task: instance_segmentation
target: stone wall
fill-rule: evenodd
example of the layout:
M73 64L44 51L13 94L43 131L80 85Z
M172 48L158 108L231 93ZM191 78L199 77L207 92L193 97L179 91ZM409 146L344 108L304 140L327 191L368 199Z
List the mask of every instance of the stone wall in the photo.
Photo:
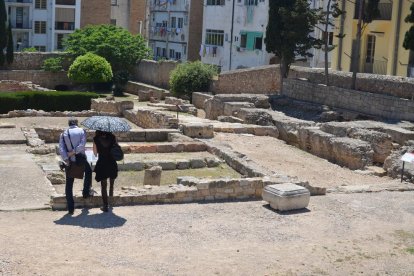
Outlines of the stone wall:
M399 98L385 95L376 94L330 86L318 85L304 80L286 79L284 82L284 89L283 94L294 99L332 106L333 107L346 109L370 115L377 116L389 119L404 120L414 121L414 101Z
M119 142L163 142L168 141L168 135L171 133L179 133L179 130L166 129L162 129L134 130L123 133L117 133L116 137ZM64 128L52 128L36 127L35 130L39 138L47 143L58 143L60 135L64 130ZM87 141L92 142L96 131L91 130L86 130L87 136Z
M169 79L171 71L175 69L178 63L174 61L163 61L159 62L150 60L142 60L135 68L132 76L132 80L156 86L167 89L169 88Z
M59 72L49 72L38 70L16 70L12 71L4 70L0 70L0 80L13 80L23 82L31 82L33 83L49 89L54 89L58 85L73 86L72 82L67 78L67 72L63 71Z
M34 84L30 82L21 82L10 80L2 80L4 81L0 81L0 93L3 92L7 92L26 91L48 91L49 89L41 87L41 86Z
M212 82L211 89L215 94L244 94L242 93L251 94L275 94L279 89L279 65L270 65L266 66L256 67L248 69L242 69L221 73L216 80Z
M14 54L14 60L12 64L0 67L1 70L41 70L44 60L50 58L54 58L61 57L63 62L62 63L64 69L68 69L70 65L72 60L70 55L66 53L50 52L18 52Z
M91 102L91 109L100 113L110 113L115 114L119 116L121 116L125 110L128 110L133 109L134 105L135 104L131 101L111 101L100 99L92 99Z
M154 109L148 108L141 108L137 110L126 110L123 114L125 118L137 125L143 128L161 128L174 129L178 128L178 121L176 117L171 115L165 114Z

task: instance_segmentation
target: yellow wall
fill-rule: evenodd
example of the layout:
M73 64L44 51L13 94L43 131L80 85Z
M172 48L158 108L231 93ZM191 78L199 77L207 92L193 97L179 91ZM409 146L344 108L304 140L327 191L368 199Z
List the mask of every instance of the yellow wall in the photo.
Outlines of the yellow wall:
M399 0L393 0L392 20L375 20L367 25L363 33L361 43L360 68L362 69L365 61L368 35L375 35L376 39L375 54L373 59L381 61L387 61L386 75L392 75L394 59L394 54L396 33L397 17ZM344 33L342 53L339 53L339 39L334 37L334 44L338 46L333 50L332 57L332 68L338 70L347 71L351 71L350 67L351 63L352 43L353 39L356 39L357 27L357 20L353 19L354 15L355 5L349 1L343 0L345 3L345 10L346 12L344 24ZM407 67L409 51L405 50L402 46L405 33L411 25L404 22L404 18L408 15L411 3L407 0L402 0L402 10L400 20L401 24L400 29L400 35L398 45L398 56L397 61L396 74L402 76L407 76ZM338 34L340 30L340 18L338 18L335 28L335 33ZM341 60L341 64L339 64L339 57Z

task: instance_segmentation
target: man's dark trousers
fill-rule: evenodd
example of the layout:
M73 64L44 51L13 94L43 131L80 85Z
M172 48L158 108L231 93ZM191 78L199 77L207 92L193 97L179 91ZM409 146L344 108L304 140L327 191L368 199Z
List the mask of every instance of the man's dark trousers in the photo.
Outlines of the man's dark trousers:
M69 212L73 212L74 211L74 207L73 190L74 178L70 177L67 176L67 173L66 175L66 184L65 191L67 204L67 208ZM82 195L83 193L83 197L88 197L89 195L90 188L92 183L92 170L90 165L86 159L85 162L85 172L83 190Z

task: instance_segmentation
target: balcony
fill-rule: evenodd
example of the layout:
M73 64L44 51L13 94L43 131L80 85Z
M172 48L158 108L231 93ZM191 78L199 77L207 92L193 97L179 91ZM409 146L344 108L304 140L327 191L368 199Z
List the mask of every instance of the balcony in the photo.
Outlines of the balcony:
M387 73L387 61L385 60L373 60L373 62L368 62L364 63L363 70L364 73L369 73L381 75L386 75Z
M30 30L32 29L32 25L31 22L25 22L21 23L13 22L12 20L11 25L13 30Z
M76 0L56 0L56 5L66 5L75 6L76 4Z
M73 22L55 22L55 30L59 30L70 31L75 30L75 23Z
M33 3L33 0L7 0L4 2L9 3L18 3L29 4Z
M392 9L393 3L379 3L378 6L379 12L379 16L373 18L373 20L391 20L392 14ZM361 0L357 0L355 4L354 19L358 19L359 11L359 1Z

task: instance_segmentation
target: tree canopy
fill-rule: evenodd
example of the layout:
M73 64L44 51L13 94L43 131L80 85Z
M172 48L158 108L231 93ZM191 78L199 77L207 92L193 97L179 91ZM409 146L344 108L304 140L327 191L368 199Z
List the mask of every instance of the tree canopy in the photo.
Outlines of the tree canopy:
M83 55L89 52L91 52L105 58L111 65L114 71L125 69L125 66L134 65L140 60L149 56L150 50L146 45L144 38L140 35L133 35L125 29L111 25L90 25L77 30L66 38L64 42L67 51L77 56Z
M405 33L405 35L403 43L403 47L407 50L409 50L414 51L414 2L410 7L410 12L405 19L405 22L408 23L412 23L412 25L409 30Z
M307 57L312 56L308 50L313 47L321 44L321 40L315 38L311 36L315 26L318 22L319 17L317 11L310 8L307 0L270 0L269 7L269 18L266 33L265 43L267 52L276 54L274 55L280 59L281 76L286 78L291 63L295 61L295 56L303 56Z
M7 36L8 38L7 29L7 15L4 0L0 0L0 66L4 65L5 59L4 50L7 45Z

